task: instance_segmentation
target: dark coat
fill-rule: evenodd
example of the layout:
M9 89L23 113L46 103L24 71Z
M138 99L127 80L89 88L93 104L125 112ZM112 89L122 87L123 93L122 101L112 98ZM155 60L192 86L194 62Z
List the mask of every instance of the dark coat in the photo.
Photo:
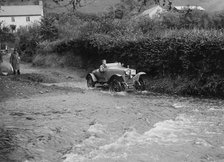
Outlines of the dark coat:
M19 66L20 62L20 58L18 53L17 52L13 52L11 55L10 60L10 62L14 70L20 70L20 64Z

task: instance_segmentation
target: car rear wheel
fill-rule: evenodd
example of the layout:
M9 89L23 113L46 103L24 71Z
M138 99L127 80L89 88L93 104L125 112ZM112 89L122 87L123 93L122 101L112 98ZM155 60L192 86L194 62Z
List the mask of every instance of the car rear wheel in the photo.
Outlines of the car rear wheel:
M135 81L134 86L137 91L142 91L146 90L146 88L144 80L140 77L138 81Z
M124 89L121 82L115 79L115 80L112 81L109 85L109 90L112 92L120 92L124 90Z
M93 77L88 76L90 77L87 77L87 87L91 88L95 87L95 83L92 78Z

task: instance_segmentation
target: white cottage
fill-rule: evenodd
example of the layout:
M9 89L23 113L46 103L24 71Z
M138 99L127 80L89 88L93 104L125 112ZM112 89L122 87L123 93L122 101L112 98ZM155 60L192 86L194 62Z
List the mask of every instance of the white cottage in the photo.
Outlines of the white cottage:
M40 20L43 15L43 2L41 1L39 1L39 5L25 5L7 6L1 6L0 9L0 23L1 21L4 26L16 25L16 27L17 29L22 26L26 26L32 24L32 23L40 21Z
M174 6L174 8L173 6L174 10L180 11L189 10L187 9L194 10L205 11L205 9L200 6Z

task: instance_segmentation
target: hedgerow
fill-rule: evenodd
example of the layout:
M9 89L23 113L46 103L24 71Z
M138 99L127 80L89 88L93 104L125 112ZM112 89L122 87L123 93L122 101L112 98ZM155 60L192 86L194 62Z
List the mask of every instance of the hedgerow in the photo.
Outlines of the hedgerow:
M54 52L61 53L69 49L72 49L75 55L82 56L83 61L86 66L94 65L104 58L111 62L118 61L122 62L126 65L131 65L131 67L135 68L139 71L145 71L152 78L169 78L174 79L179 77L188 78L191 83L182 87L181 93L186 94L204 95L219 96L223 96L224 92L224 34L222 31L212 30L170 30L166 32L166 36L160 36L146 37L132 41L123 37L115 38L108 35L98 34L93 35L87 39L79 40L73 40L57 45Z

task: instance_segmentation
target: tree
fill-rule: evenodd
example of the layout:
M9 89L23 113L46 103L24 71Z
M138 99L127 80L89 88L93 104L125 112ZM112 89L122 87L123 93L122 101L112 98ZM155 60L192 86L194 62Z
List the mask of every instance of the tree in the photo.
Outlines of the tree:
M138 11L139 13L142 9L143 8L149 4L150 5L152 5L154 2L154 4L158 4L159 2L159 0L139 0L140 4L141 3L139 8Z
M55 25L56 20L55 17L47 16L49 17L45 17L41 19L40 26L40 33L39 33L41 37L42 40L54 40L58 38L58 30L56 26Z
M6 1L7 0L0 0L0 6L4 4Z
M115 5L114 8L115 18L117 18L121 19L125 17L127 18L131 16L140 12L147 7L155 3L155 1L153 0L121 0L121 2Z
M10 25L10 28L13 33L16 29L16 25Z
M69 0L66 2L65 2L66 0L53 0L55 3L61 6L68 7L68 6L72 6L73 11L77 10L78 8L83 7L89 4L90 3L92 3L96 0Z
M1 11L1 6L5 4L6 0L0 0L0 9Z
M31 25L33 26L21 27L19 28L16 33L15 32L16 38L15 45L18 50L22 53L22 59L25 61L32 61L32 57L35 53L36 55L36 50L38 45L41 41L40 34L40 27L39 23L35 23Z
M0 43L11 42L13 42L15 39L14 35L10 32L10 28L6 27L3 26L3 28L1 23L0 22Z

